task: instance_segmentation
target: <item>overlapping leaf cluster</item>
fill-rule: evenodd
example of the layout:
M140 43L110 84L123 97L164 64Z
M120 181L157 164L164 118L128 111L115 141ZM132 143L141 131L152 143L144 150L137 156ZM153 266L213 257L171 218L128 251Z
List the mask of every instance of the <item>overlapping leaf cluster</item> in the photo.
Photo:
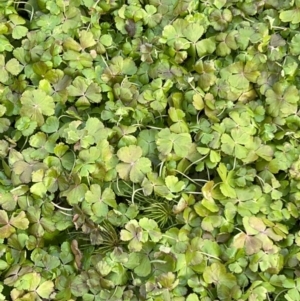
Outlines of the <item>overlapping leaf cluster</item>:
M30 0L26 1L0 0L0 272L0 300L80 300L169 301L257 300L300 301L300 235L299 228L300 186L299 109L300 1L258 0L149 0L111 1L97 0Z

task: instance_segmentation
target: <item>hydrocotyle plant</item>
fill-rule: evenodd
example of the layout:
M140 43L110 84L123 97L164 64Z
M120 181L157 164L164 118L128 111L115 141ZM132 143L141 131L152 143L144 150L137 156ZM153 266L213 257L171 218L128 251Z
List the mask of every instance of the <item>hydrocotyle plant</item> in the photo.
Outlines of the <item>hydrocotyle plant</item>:
M139 301L178 301L249 300L300 301L299 263L300 259L299 204L300 159L299 142L299 109L300 1L254 0L135 0L125 1L83 0L30 0L26 1L0 0L0 300L26 301L30 300Z

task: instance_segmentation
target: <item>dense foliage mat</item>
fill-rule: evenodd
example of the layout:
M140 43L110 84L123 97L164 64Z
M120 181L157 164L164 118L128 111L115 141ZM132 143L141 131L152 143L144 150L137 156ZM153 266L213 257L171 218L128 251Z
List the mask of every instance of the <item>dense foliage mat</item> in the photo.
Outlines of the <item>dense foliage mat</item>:
M117 0L32 0L26 1L0 0L0 272L0 300L29 301L33 300L136 301L183 301L244 300L300 301L300 234L299 230L300 186L299 110L300 0Z

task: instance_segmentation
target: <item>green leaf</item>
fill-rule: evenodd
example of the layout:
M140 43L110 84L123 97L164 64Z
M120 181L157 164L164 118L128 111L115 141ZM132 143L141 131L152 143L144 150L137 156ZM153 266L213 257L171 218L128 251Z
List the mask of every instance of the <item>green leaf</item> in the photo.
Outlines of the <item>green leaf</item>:
M38 295L42 298L49 298L51 293L54 291L54 283L50 280L48 280L39 285L39 286L36 291Z
M126 224L125 227L126 230L121 230L120 235L121 240L126 241L130 241L128 245L129 250L133 252L139 252L142 248L143 235L143 231L136 220L132 220Z
M194 94L193 99L193 106L194 106L196 110L200 111L204 109L205 106L204 103L202 96L199 94Z
M220 216L213 215L211 216L206 216L202 221L201 226L205 231L212 232L215 228L219 228L223 223L223 218ZM200 213L196 206L196 208L195 209L198 214Z
M246 233L240 232L242 233L237 234L234 238L232 245L237 248L245 248L245 250L247 255L251 255L257 253L262 247L262 242L257 238L252 236L248 236Z
M82 275L78 275L72 280L71 285L71 291L74 296L80 297L89 292L89 287L87 283L87 279Z
M76 185L71 185L67 190L62 193L63 196L67 197L67 200L71 206L72 205L78 204L82 202L88 189L87 185L83 183Z
M246 148L245 145L251 138L248 134L240 129L233 129L231 132L231 137L227 134L223 134L221 140L222 144L221 148L224 153L229 154L234 154L238 159L242 159L246 158L249 152Z
M290 51L292 55L299 55L300 53L299 47L300 43L300 34L296 34L291 40L290 46L288 47L290 47Z
M20 118L16 121L15 126L19 131L21 131L24 136L28 136L32 135L35 130L37 127L37 122L30 119L30 118L26 116Z
M31 272L21 276L16 282L15 285L16 288L20 290L25 290L32 291L36 290L41 280L41 275L35 272Z
M54 133L58 130L59 126L59 121L57 117L55 116L51 116L47 118L45 123L41 126L41 130L46 133Z
M183 34L187 39L193 43L195 43L200 39L204 32L204 27L199 24L195 23L189 23L183 30Z
M0 133L2 133L6 132L9 128L10 124L10 120L6 118L0 118Z
M186 184L182 181L178 181L180 180L176 177L174 176L167 176L165 179L166 186L167 186L170 191L176 193L181 191L185 188Z
M22 38L22 37L26 36L26 35L28 32L28 28L24 26L20 25L14 27L12 33L12 37L17 40Z
M268 113L273 117L277 117L278 116L282 117L286 117L295 113L297 109L297 105L296 104L299 99L299 94L298 90L295 86L285 83L281 83L277 82L279 83L275 83L272 89L267 90L266 95L266 101L268 105L267 108Z
M2 192L0 195L0 203L2 208L6 211L12 211L16 208L18 196L17 194L14 194L10 192Z
M20 176L20 180L24 183L28 183L31 181L32 177L32 172L40 169L44 169L45 167L46 166L42 163L37 162L33 161L29 163L22 160L17 160L13 165L13 171L15 174Z
M220 185L220 189L224 196L232 198L236 197L236 193L233 187L232 177L233 175L233 171L228 172L227 168L226 167L223 163L220 163L218 168L217 169L219 175L222 181L222 182Z
M145 217L141 219L140 218L139 225L145 230L146 230L150 237L153 242L157 242L161 239L162 235L160 230L157 224L154 220L149 219Z
M22 211L17 215L13 214L13 215L10 220L10 224L18 229L24 230L28 228L29 224L29 222L24 211Z
M81 44L82 49L85 49L93 46L97 43L96 42L93 37L93 34L91 32L87 31L83 30L85 31L81 31L79 34L80 46Z
M135 64L131 58L128 58L124 59L120 56L114 56L112 60L110 65L104 71L102 78L106 83L112 75L113 77L117 74L132 75L136 73L137 72L137 68Z
M31 91L25 91L22 95L20 100L22 105L20 112L21 116L23 117L27 116L32 120L36 122L41 127L44 123L44 116L42 115L50 116L54 114L55 105L52 97L48 95L43 91L39 90L35 90Z
M5 67L5 57L2 55L0 55L0 68L1 66L0 73L0 81L3 83L7 82L9 78L9 75Z
M38 183L33 184L30 188L30 192L35 195L41 197L45 196L47 191L47 187L43 184L45 183L40 182Z
M192 142L190 135L186 133L174 134L176 133L171 133L169 129L163 129L158 133L156 142L158 150L164 155L168 155L170 153L174 150L175 154L182 158L186 157L188 155Z
M108 211L108 206L110 206L117 209L117 205L115 199L115 195L113 191L109 188L106 188L102 193L100 185L96 184L92 184L89 191L86 192L85 197L86 202L89 203L92 211L95 215L97 217L104 217L107 215Z
M138 265L134 270L135 273L140 277L144 277L148 276L151 272L151 263L147 255L140 254L140 260Z
M137 183L142 181L147 173L151 171L151 161L147 158L142 157L142 149L138 146L131 145L127 147L123 147L118 150L117 155L120 160L124 162L117 164L116 169L119 175L122 179L126 180L130 179L132 182Z
M193 35L185 29L189 26L192 27L186 20L182 19L178 19L174 21L172 25L169 25L165 26L164 30L163 30L161 42L167 43L167 45L175 47L178 49L187 49L191 46L190 45L189 41L184 37L188 37L193 40L194 39L198 40L198 35L200 39L200 37L203 33L203 28L200 26L196 28L199 29L200 27L200 32L195 32L197 33Z
M70 96L74 96L78 97L78 98L76 102L77 103L79 107L81 103L97 103L101 102L102 97L101 92L101 88L97 85L94 83L89 84L87 79L79 76L77 77L76 77L72 84L67 89L68 91Z
M293 288L289 290L288 291L285 295L284 294L285 299L289 301L296 300L300 300L300 294L298 290L299 289Z
M186 299L186 301L199 301L199 299L197 295L198 294L192 293L191 295L190 293Z
M101 35L100 40L100 41L105 47L109 47L113 44L113 40L111 35L105 34L103 35Z
M219 9L220 9L226 4L226 0L215 0L214 3L215 6Z
M10 59L6 64L6 70L13 75L16 76L23 70L23 66L20 65L19 61L13 58L14 59Z
M205 268L203 275L204 281L208 284L213 283L219 286L220 284L224 285L228 287L231 287L236 284L236 280L234 276L233 275L226 272L226 270L225 266L218 262L216 263L212 263L212 265Z
M137 145L141 147L143 156L147 156L148 158L155 157L156 155L156 150L155 137L157 133L157 131L152 129L148 130L144 130L139 133L137 141Z
M1 35L0 36L0 52L8 51L9 52L13 50L14 48L10 43L9 41L5 36Z
M9 267L8 263L3 260L0 260L0 269L1 271L5 270Z
M197 53L199 57L200 58L204 56L204 55L211 54L216 50L216 43L214 38L206 38L208 39L203 39L200 41L196 43L196 47Z
M219 210L219 208L213 199L209 200L207 199L203 199L201 202L202 205L211 212L218 212Z
M300 23L300 16L299 7L297 7L291 10L282 11L279 16L280 20L284 22L291 22L292 24L296 24Z
M9 221L8 216L6 212L7 211L1 210L0 211L0 224L3 225L8 224Z

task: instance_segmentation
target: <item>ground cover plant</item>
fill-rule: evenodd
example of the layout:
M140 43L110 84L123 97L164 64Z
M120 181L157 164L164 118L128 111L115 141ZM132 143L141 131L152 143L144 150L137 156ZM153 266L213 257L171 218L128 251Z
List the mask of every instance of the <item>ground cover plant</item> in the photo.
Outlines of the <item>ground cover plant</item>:
M33 300L158 301L232 301L300 301L300 232L299 225L300 189L299 106L300 4L299 0L66 0L0 0L0 300L29 301Z

